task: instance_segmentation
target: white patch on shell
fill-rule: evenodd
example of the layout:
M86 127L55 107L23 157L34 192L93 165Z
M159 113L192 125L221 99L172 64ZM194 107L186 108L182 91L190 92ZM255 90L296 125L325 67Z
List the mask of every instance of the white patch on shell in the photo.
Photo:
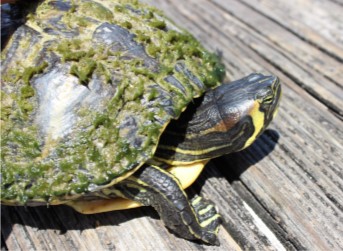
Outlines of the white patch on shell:
M112 31L108 28L106 27L102 30L109 33L110 32Z
M99 82L92 80L87 87L79 84L78 78L70 74L69 73L69 65L56 66L55 68L45 74L39 76L33 81L33 85L38 95L39 108L38 109L35 122L39 127L46 139L52 140L56 140L64 137L72 132L79 121L82 119L79 114L81 109L84 109L92 111L100 111L104 109L104 100L111 95L111 90L104 90Z

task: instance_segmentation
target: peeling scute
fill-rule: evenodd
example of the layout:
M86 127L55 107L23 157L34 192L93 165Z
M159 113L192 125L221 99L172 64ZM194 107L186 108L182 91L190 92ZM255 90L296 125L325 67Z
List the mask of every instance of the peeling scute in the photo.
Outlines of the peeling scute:
M128 60L133 58L140 59L144 61L144 65L149 68L157 67L157 62L151 58L145 53L145 49L142 45L137 43L134 39L135 36L126 29L114 24L104 23L95 29L93 36L93 40L97 42L102 45L106 45L108 49L114 52L125 52L122 58Z

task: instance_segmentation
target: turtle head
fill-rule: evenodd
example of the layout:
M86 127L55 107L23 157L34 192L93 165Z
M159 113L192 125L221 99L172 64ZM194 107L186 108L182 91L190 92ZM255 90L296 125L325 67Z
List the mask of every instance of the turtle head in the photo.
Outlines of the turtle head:
M157 150L155 154L155 158L172 165L194 163L201 160L206 160L243 149L249 146L267 127L276 113L281 95L281 88L278 78L274 76L265 76L261 74L255 73L242 79L221 85L213 89L206 92L202 97L195 100L188 107L181 115L179 119L171 122L166 129L161 138Z
M226 84L220 86L214 90L214 95L219 112L228 131L233 130L229 134L232 138L237 140L235 150L241 150L251 145L254 141L267 127L277 112L281 94L281 88L278 77L272 76L266 76L258 73L254 73L239 80Z

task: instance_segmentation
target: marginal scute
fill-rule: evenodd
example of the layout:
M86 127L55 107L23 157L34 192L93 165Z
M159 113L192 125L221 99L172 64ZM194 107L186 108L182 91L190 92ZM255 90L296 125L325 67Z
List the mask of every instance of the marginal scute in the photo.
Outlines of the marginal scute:
M2 52L2 70L3 82L1 86L2 95L1 104L2 171L1 194L2 199L6 204L30 205L63 203L87 193L102 189L124 179L153 156L160 136L169 121L178 118L189 102L200 95L208 88L218 85L222 77L223 68L220 62L203 48L191 35L178 29L158 11L134 1L76 1L44 1L27 16L28 22L16 31ZM96 8L91 14L88 4Z

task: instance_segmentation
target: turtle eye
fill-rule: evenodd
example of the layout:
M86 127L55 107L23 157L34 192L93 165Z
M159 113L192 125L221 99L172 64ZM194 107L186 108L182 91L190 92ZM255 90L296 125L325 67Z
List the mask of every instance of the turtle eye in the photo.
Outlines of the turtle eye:
M265 104L269 104L273 102L273 97L274 96L270 95L268 96L263 99L263 103Z
M255 99L261 104L268 104L272 103L273 99L273 95L272 90L268 88L269 89L263 89L259 91L256 95Z

